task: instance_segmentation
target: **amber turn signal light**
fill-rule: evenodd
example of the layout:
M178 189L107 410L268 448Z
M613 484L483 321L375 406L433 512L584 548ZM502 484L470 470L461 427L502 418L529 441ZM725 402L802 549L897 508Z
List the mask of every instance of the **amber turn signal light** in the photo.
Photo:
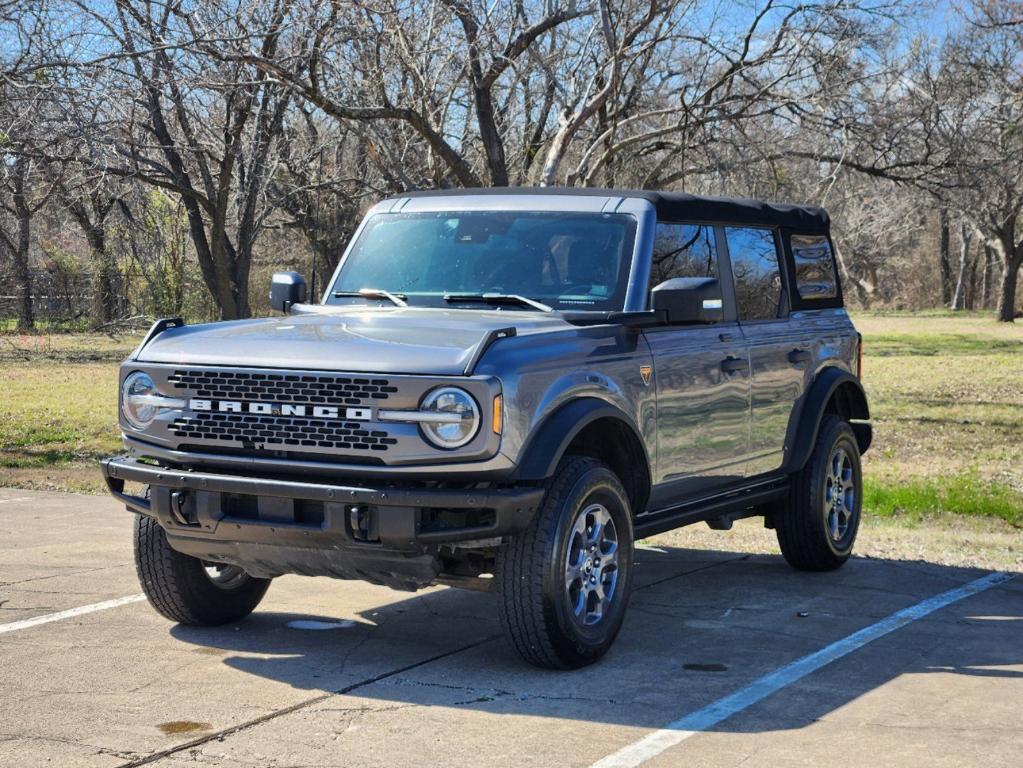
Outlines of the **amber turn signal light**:
M494 396L492 414L492 429L495 434L500 434L503 426L503 399L502 395Z

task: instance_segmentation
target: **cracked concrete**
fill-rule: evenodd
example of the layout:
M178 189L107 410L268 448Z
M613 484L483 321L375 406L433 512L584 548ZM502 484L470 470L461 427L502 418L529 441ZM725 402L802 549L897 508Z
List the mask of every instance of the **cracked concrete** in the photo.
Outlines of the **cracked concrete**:
M241 623L213 629L174 627L141 602L5 634L0 640L0 766L201 766L205 768L436 765L586 766L669 721L728 695L752 680L900 609L977 577L978 570L858 558L836 574L797 574L777 557L728 552L728 534L720 534L720 549L639 548L632 606L620 639L603 663L572 673L541 672L521 664L502 643L492 596L437 588L413 596L359 583L292 577L277 579L256 614ZM842 659L650 761L649 766L912 766L1020 766L1023 695L1023 577L924 618ZM0 624L139 592L131 562L130 517L109 499L0 490L5 512L0 518ZM331 632L303 632L286 626L293 619L348 620L354 626ZM158 726L178 722L208 723L209 731L165 734Z

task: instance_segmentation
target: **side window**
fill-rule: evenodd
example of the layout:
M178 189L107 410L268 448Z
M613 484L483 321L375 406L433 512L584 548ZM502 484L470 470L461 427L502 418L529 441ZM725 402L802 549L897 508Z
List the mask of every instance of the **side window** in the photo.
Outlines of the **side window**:
M773 230L760 228L742 228L726 227L725 232L736 289L736 302L739 321L778 318L782 295L782 286L776 242Z
M835 263L829 241L823 236L793 234L790 239L790 243L795 266L796 286L800 298L804 300L833 299L837 297L837 278L835 270Z
M718 278L717 254L713 227L707 225L662 223L659 222L656 229L653 251L649 286L650 290L668 279L686 277L707 277Z

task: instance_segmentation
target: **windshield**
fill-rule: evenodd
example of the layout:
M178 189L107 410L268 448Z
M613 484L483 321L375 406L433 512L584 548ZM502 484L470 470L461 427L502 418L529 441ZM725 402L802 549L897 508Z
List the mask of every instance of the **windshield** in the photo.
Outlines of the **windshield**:
M373 215L349 253L327 299L329 303L366 302L367 296L351 295L365 289L388 291L413 306L476 306L469 297L496 294L525 297L559 310L619 310L623 307L635 229L635 218L622 214L478 211ZM506 303L502 308L529 310L527 303Z

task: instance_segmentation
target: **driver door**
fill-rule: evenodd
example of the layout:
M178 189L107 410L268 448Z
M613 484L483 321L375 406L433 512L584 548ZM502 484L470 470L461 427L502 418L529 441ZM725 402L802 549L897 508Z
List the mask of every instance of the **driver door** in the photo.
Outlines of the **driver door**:
M654 245L650 287L675 277L711 277L720 281L725 319L716 324L656 327L644 331L653 356L653 383L656 388L657 416L657 453L653 505L666 505L680 497L714 490L745 478L749 450L750 428L750 352L736 318L730 273L723 276L717 246L719 233L710 225L659 222Z

